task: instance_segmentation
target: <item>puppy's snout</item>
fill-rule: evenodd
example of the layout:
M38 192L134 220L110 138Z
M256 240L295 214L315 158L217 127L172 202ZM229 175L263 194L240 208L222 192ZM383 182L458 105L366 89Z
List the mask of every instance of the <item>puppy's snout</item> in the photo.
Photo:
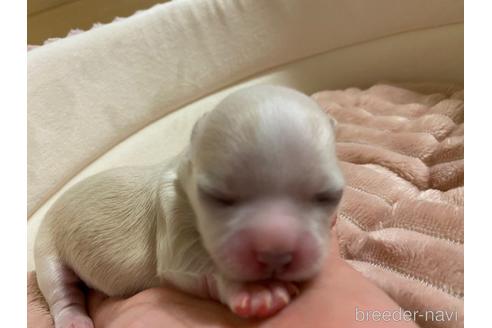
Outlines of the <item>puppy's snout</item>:
M285 254L291 254L296 248L298 241L300 230L296 223L288 221L291 218L286 218L284 222L281 217L276 220L272 219L264 221L253 229L251 232L254 250L258 254L259 258L267 262L284 261L289 257Z
M289 215L273 213L266 213L267 215L253 217L247 222L248 226L241 229L230 235L223 245L223 253L222 258L227 259L227 262L219 262L234 279L245 280L260 280L273 278L283 280L306 280L318 270L322 247L322 243L317 240L312 232L307 230L300 219L293 215Z
M264 221L252 231L253 241L252 245L256 260L260 265L268 271L274 271L279 273L286 270L293 261L294 255L298 247L299 229L294 219L289 217L273 216Z
M277 270L286 268L291 262L293 257L291 252L283 253L262 252L257 254L257 258L258 262L267 266L272 269L273 269Z

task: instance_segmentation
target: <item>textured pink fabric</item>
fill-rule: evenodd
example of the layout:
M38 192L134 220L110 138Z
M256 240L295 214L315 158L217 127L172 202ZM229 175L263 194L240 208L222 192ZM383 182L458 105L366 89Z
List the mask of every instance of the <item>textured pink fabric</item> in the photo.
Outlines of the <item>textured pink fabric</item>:
M463 261L464 224L463 203L464 149L463 126L463 88L426 84L402 86L377 85L363 91L355 88L339 91L322 91L313 96L337 121L337 149L347 181L347 186L339 212L337 228L342 256L358 270L382 288L404 309L424 311L444 311L457 313L457 320L427 320L417 317L417 322L423 327L463 327L464 270Z

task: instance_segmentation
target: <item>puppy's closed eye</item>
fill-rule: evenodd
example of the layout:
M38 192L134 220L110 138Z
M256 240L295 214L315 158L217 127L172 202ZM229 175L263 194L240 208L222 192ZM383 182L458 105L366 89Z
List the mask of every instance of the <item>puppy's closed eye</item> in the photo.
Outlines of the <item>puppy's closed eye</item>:
M226 193L221 192L217 190L209 189L211 188L198 187L198 190L201 197L217 206L227 207L231 207L238 204L239 199L231 195L227 195Z
M313 200L318 204L326 206L329 205L337 205L341 198L343 193L343 189L340 189L336 190L326 190L318 193L314 195Z

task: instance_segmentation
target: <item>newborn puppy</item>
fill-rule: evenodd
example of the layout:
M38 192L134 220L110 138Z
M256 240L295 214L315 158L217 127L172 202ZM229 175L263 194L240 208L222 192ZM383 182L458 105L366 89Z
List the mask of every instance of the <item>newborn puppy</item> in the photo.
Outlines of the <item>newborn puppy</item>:
M342 194L344 182L335 153L333 121L311 98L291 89L275 86L252 86L231 94L195 124L189 146L172 160L155 166L117 168L89 177L68 190L50 209L41 225L35 245L35 258L39 286L49 305L56 327L94 327L86 312L80 282L111 296L128 296L147 288L168 284L198 296L215 299L227 305L235 313L244 317L266 317L284 308L299 291L295 283L311 279L320 269L327 250L329 229Z

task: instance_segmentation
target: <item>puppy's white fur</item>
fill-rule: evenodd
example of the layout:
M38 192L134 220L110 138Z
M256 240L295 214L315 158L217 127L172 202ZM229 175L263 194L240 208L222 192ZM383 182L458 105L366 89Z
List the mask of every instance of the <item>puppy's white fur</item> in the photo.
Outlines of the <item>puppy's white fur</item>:
M91 327L92 323L85 313L83 300L78 284L79 278L89 286L112 296L130 295L147 288L169 283L196 295L215 298L230 306L236 313L246 316L261 316L270 315L284 306L280 300L290 299L289 283L312 278L319 270L328 246L327 232L343 188L343 179L335 154L333 123L312 99L294 90L273 86L255 86L238 91L229 96L195 125L189 146L171 161L150 167L125 167L102 172L77 184L62 196L49 211L40 228L35 247L35 257L39 286L49 305L58 328L73 324L83 327ZM248 284L269 279L265 287L279 302L266 311L254 304L261 303L251 291L248 308L240 308L247 301L236 299L237 295L248 291ZM257 254L268 256L267 260L257 258Z

